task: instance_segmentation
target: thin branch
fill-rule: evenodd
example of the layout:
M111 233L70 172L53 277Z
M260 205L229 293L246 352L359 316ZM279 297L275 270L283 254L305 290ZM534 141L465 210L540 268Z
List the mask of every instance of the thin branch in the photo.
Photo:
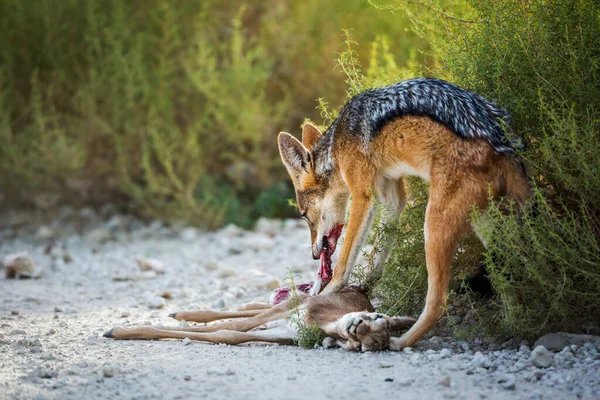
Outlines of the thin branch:
M447 19L463 23L472 24L479 24L485 22L479 19L479 21L463 19L448 14L441 10L437 9L430 5L420 1L412 0L399 0L408 4L412 4L420 6L426 8L431 11ZM375 4L373 0L369 0L369 4L380 10L395 10L396 8L391 5L384 6Z

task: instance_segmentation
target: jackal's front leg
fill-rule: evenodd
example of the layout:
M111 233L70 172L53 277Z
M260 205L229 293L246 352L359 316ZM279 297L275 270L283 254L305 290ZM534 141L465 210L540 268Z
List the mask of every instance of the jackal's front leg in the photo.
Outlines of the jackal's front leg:
M373 203L369 191L363 192L353 193L350 213L350 217L345 237L340 256L334 270L333 278L323 291L322 294L336 292L343 288L347 283L360 251L368 233L374 217L374 210Z

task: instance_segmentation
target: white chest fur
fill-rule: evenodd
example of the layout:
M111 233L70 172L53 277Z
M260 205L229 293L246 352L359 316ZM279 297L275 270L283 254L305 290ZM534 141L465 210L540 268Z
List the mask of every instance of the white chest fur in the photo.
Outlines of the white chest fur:
M403 162L399 162L383 170L383 175L388 178L393 179L397 179L402 177L411 176L415 176L420 177L428 181L430 180L429 172L429 168L422 168L418 169L408 164Z

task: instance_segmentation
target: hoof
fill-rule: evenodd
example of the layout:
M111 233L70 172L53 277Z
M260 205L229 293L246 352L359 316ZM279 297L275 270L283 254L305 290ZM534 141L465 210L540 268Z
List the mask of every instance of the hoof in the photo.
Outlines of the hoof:
M107 331L102 335L105 337L110 338L112 337L112 333L114 329L114 328Z
M174 318L175 318L177 313L172 313L168 315L169 317Z

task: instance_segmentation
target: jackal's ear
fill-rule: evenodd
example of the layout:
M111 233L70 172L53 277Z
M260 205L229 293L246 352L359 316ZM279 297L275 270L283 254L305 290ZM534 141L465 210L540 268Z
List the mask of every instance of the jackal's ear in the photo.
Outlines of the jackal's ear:
M303 126L302 137L302 143L310 152L314 145L318 140L322 134L318 128L314 125L309 122Z
M306 171L308 166L310 163L310 155L308 150L301 142L291 135L282 131L278 137L279 150L283 162L293 180L296 180L298 176L302 171Z
M409 317L390 317L391 321L391 325L390 329L392 332L404 330L404 329L409 328L416 322L416 319Z

